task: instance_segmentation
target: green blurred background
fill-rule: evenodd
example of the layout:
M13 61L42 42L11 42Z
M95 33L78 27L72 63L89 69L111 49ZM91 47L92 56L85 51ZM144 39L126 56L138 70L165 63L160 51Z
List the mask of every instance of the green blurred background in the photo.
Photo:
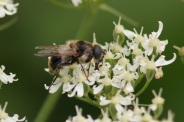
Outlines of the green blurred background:
M18 13L13 16L7 16L0 20L1 24L12 19L18 18L18 21L10 27L1 31L0 32L0 65L3 64L6 68L5 72L7 73L12 72L16 74L19 81L12 83L14 84L3 85L0 91L0 104L4 105L4 101L8 101L7 112L11 115L15 113L19 114L21 117L26 116L29 122L33 121L44 102L49 92L45 90L43 84L50 84L53 77L44 71L44 68L47 67L47 58L42 58L34 56L36 52L35 47L39 45L48 45L53 43L62 44L67 40L74 39L78 31L80 25L83 20L86 9L68 9L59 7L46 0L15 0L20 4L18 8ZM131 25L123 20L121 21L125 28L132 30L132 28L136 28L139 32L141 26L144 26L144 33L149 33L158 29L158 21L162 21L165 26L159 39L168 39L169 43L166 48L165 54L167 59L171 59L173 56L173 52L178 52L173 47L173 45L184 46L184 2L177 0L107 0L107 4L140 23L138 27ZM145 93L140 96L140 103L150 103L153 97L152 92L152 88L159 92L159 88L164 88L162 96L166 99L163 116L167 117L167 112L170 108L175 114L175 121L179 122L183 121L184 85L184 65L181 64L179 57L173 64L163 67L164 77L158 80L153 81ZM99 10L98 11L89 30L83 38L77 38L92 41L92 33L96 32L97 41L103 44L107 41L108 42L112 41L112 32L114 28L113 21L117 23L118 17L109 13ZM69 98L65 95L61 95L60 98L47 122L61 122L67 119L69 115L75 115L75 110L74 106L77 104L84 109L83 111L96 117L100 111L92 106L88 104L79 101L73 98Z

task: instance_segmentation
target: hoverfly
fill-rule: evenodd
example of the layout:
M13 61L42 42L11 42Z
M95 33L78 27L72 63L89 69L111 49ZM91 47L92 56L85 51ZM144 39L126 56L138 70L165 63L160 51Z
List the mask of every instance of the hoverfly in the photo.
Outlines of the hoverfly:
M34 49L41 49L34 55L38 56L42 56L41 57L45 56L49 57L48 63L49 73L53 75L55 75L53 82L55 81L58 76L59 72L62 67L71 65L74 63L81 64L81 66L85 63L89 63L92 59L93 58L95 62L95 70L98 70L98 66L101 61L102 63L103 58L105 54L105 50L102 49L100 45L96 44L92 44L86 41L78 40L72 40L74 41L69 41L64 45L58 45L42 46L38 46ZM84 69L82 66L82 68L84 72L85 73ZM87 78L87 75L85 74L86 76Z

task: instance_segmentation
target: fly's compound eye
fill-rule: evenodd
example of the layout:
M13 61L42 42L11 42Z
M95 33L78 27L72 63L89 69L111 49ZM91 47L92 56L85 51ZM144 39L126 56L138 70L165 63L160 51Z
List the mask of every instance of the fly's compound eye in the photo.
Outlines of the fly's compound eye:
M94 45L93 52L93 53L95 60L96 60L100 62L102 61L104 56L104 52L102 48L98 45Z

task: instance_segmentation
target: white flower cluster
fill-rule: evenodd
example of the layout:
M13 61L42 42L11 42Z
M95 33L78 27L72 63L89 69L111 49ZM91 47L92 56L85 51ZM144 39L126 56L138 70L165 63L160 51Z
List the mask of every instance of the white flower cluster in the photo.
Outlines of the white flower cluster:
M12 115L14 116L9 116L8 113L5 112L5 110L7 106L7 101L2 109L1 105L0 108L0 122L21 122L25 121L26 118L24 117L21 119L17 119L20 117L16 114Z
M14 4L13 1L14 0L0 0L0 18L6 17L4 16L6 15L12 15L16 13L17 13L17 7L19 4L18 3Z
M59 74L60 78L57 78L56 82L52 84L49 90L50 94L56 92L59 87L63 85L63 93L69 92L69 97L72 97L77 94L78 97L83 97L85 90L84 86L91 86L93 94L99 94L108 87L111 87L116 89L115 91L119 90L124 92L126 95L130 95L132 98L132 94L134 91L134 86L136 83L137 79L139 79L141 74L148 75L150 69L156 77L162 77L158 75L161 71L163 76L162 69L157 67L161 67L170 64L175 61L176 57L176 53L171 60L167 61L165 60L165 56L161 54L164 50L168 42L167 40L161 41L158 38L161 33L163 26L162 22L159 21L159 28L157 32L152 32L148 37L146 34L142 35L142 30L140 34L129 31L127 34L125 30L120 31L124 33L129 40L127 40L125 45L122 48L118 43L118 41L104 44L106 46L101 45L102 48L106 50L106 53L103 60L99 66L99 70L94 70L95 65L93 60L88 64L83 64L82 65L75 64L68 66L62 68ZM47 89L50 87L45 85L45 88ZM87 78L86 76L87 73Z
M82 114L82 110L77 107L76 108L77 115L73 117L68 117L70 118L65 121L68 122L174 122L173 117L174 119L174 116L171 111L168 112L168 116L167 119L158 120L157 115L157 111L162 104L163 106L164 100L161 96L161 89L158 95L156 95L154 91L155 98L153 99L152 100L152 104L148 105L147 106L147 107L140 106L138 102L138 98L133 104L131 108L125 107L123 107L117 111L116 116L116 120L112 120L112 118L110 118L108 114L108 110L104 111L102 109L102 117L97 119L93 119L89 114L87 117L84 117ZM154 113L153 115L150 113Z
M16 74L10 73L10 75L8 75L4 73L5 67L4 65L1 65L0 70L0 81L4 83L4 84L11 83L14 81L17 81L19 79L15 79L13 78L17 75Z
M74 64L70 66L63 67L60 72L58 77L54 83L49 86L45 85L45 88L51 93L56 92L62 85L62 93L68 93L68 97L78 97L86 100L90 103L94 104L99 107L113 105L114 109L118 113L117 118L136 116L133 110L129 110L123 106L128 106L133 104L138 94L134 93L136 87L143 77L146 77L147 81L149 82L153 79L154 75L156 79L161 78L163 75L162 66L168 65L175 61L176 57L176 53L171 60L167 61L165 60L165 56L161 54L165 50L165 46L168 44L168 40L160 40L159 37L162 31L163 27L163 23L159 21L159 27L157 32L153 32L149 35L145 34L141 34L143 30L141 30L140 34L127 30L119 23L115 25L115 31L117 37L115 42L107 43L104 45L100 45L106 52L102 62L99 65L99 70L95 70L95 63L93 60L89 63L80 65L78 64ZM118 34L123 34L127 39L124 43L120 45L121 41L118 36ZM96 44L96 39L94 36L94 44ZM138 114L142 115L144 113L140 112ZM146 119L146 112L144 112L145 117ZM133 122L134 120L128 120ZM149 110L146 111L149 113ZM91 98L90 96L94 96Z

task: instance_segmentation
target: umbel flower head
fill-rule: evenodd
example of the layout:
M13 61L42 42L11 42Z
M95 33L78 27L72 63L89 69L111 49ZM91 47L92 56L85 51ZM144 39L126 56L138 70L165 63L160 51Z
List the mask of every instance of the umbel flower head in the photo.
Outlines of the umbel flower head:
M126 33L125 37L126 36L129 40L126 41L123 46L119 45L117 41L109 43L105 43L105 45L100 45L106 52L105 56L99 66L99 70L95 70L95 64L93 60L89 63L80 65L76 64L70 65L72 66L67 66L63 67L60 71L59 78L51 86L49 90L50 93L54 93L61 85L62 87L63 93L68 93L68 97L72 97L76 95L79 97L83 97L86 93L91 92L94 94L98 94L109 98L110 97L105 95L115 95L118 90L121 94L128 95L134 92L134 88L136 83L140 76L140 75L144 75L148 79L152 79L154 75L158 75L162 70L162 66L168 65L175 61L176 57L175 52L172 59L168 61L165 60L165 56L161 54L165 50L165 46L169 43L167 40L160 41L159 36L163 28L163 23L159 20L159 28L157 32L153 32L149 35L145 34L142 34L142 29L140 35L136 32ZM45 88L48 89L49 87L45 85ZM123 30L120 32L125 33L125 31ZM95 42L96 40L95 36L94 38ZM159 77L163 76L163 71L161 76ZM116 49L118 45L118 50Z
M154 78L158 79L162 77L164 73L161 68L174 62L176 58L175 52L173 58L167 61L165 59L166 55L162 55L169 40L164 40L158 39L163 29L163 24L160 20L159 23L158 31L154 32L154 31L150 34L143 34L143 27L139 34L135 29L134 31L126 30L121 26L120 21L114 26L120 26L115 28L114 33L118 32L119 33L112 36L117 36L113 42L107 43L103 45L97 43L95 35L93 38L93 44L97 44L106 51L103 59L99 64L97 69L96 66L95 59L92 59L89 63L83 64L77 64L77 63L67 66L63 66L60 70L58 77L55 82L48 86L45 83L45 88L51 93L56 92L62 86L62 93L67 93L69 97L77 97L82 100L87 102L100 108L108 108L108 112L110 117L114 120L118 119L117 122L122 121L127 121L134 122L135 120L146 121L155 121L154 117L149 114L153 112L158 113L162 108L165 99L161 99L161 92L157 96L154 92L155 98L151 107L146 108L143 110L136 105L137 109L129 110L129 106L135 104L136 97L140 95L146 88L144 87L137 93L134 92L138 85L142 80L144 76L147 81L145 86ZM81 119L85 121L86 117ZM126 39L126 41L122 41L122 39ZM81 113L77 109L77 113ZM104 112L104 116L106 116L106 112ZM116 117L115 117L114 113L117 113ZM119 36L123 37L120 40ZM80 115L80 119L82 114L77 114ZM74 119L70 119L71 122ZM159 114L154 116L159 116ZM92 117L86 118L88 119Z
M21 122L25 121L26 118L24 117L21 119L17 119L20 117L16 114L12 115L14 116L9 116L8 113L5 112L7 105L7 101L2 109L1 105L0 108L0 122Z
M66 120L66 122L174 122L173 117L174 117L171 111L168 111L168 118L166 119L158 119L158 117L156 117L159 111L158 104L153 102L153 104L151 104L147 105L147 107L139 105L138 99L136 99L133 103L132 107L130 108L123 106L117 110L116 114L115 112L115 117L113 117L117 119L113 119L109 116L108 109L101 109L102 116L100 118L94 119L89 115L86 117L82 115L82 109L79 109L76 105L76 109L77 115L73 117L70 116L69 119ZM160 97L161 93L160 91L159 96L155 96L152 101L156 101L154 100L156 99L164 99ZM154 93L155 95L155 90ZM159 101L161 100L157 100Z
M0 0L0 18L6 17L4 16L6 15L12 15L16 13L17 13L17 7L19 4L18 3L14 4L13 1L14 0Z
M10 73L10 75L7 75L5 72L4 74L5 66L3 65L1 65L0 70L0 81L5 84L12 83L13 81L17 81L19 79L15 79L13 78L17 75L16 74Z

